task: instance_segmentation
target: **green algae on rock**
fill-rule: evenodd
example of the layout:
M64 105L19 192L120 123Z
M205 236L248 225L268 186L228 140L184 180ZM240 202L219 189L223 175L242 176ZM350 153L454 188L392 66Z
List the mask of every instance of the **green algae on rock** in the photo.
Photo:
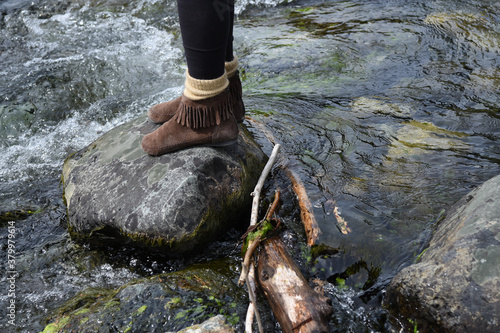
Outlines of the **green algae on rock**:
M239 217L249 211L251 200L250 194L257 181L266 158L258 146L241 129L237 144L219 148L203 147L194 147L158 157L152 157L143 152L140 143L142 136L159 126L152 123L143 115L108 132L84 149L72 155L65 161L63 169L64 198L67 206L69 229L74 238L88 240L102 237L125 241L133 241L136 245L161 248L171 255L186 253L213 240L225 229L237 222Z
M89 288L79 293L51 315L49 321L43 332L107 332L111 331L130 332L146 331L151 332L170 332L182 330L188 333L191 325L198 324L216 315L224 316L200 326L224 328L221 332L232 332L230 325L236 326L244 316L247 307L238 307L237 304L247 304L245 291L236 284L238 273L230 259L225 259L202 264L198 264L178 272L162 274L133 281L115 289Z

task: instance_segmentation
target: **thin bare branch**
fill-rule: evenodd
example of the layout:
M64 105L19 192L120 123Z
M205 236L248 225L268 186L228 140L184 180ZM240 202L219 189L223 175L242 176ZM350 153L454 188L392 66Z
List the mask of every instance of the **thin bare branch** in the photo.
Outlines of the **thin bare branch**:
M280 192L278 189L275 193L275 197L273 203L270 208L268 212L267 213L266 219L269 220L271 219L279 203L280 196Z
M260 333L263 333L263 329L258 310L255 297L256 286L255 285L255 276L254 267L251 263L250 258L246 264L245 259L243 265L239 281L240 284L247 283L248 291L253 306L248 308L245 328L251 333L251 329L253 320L253 312L255 313ZM278 155L278 153L281 145L277 144L274 147L271 155L263 170L255 188L252 193L253 199L250 223L250 227L257 224L259 202L261 190L268 175ZM259 236L254 243L249 241L247 253L245 256L251 258L253 252L257 246L260 240Z
M278 155L278 152L281 146L277 143L274 147L271 155L263 170L255 188L251 195L255 198L253 198L252 209L251 214L250 225L254 225L257 223L260 194L265 181Z

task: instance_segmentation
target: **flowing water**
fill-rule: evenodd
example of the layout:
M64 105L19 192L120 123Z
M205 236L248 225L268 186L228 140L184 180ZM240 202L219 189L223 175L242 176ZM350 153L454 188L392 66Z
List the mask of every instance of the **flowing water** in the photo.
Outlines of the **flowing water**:
M266 153L270 153L273 141L283 144L281 164L298 174L306 186L321 230L322 250L314 257L301 256L309 277L326 281L325 289L335 304L332 326L338 332L395 331L399 325L381 306L385 286L397 271L414 260L431 236L433 225L455 201L476 186L500 172L500 6L496 0L401 0L339 1L301 0L282 4L277 0L236 1L238 17L235 27L235 50L241 61L245 103L249 116L260 125L247 124ZM0 170L1 254L0 327L1 331L36 332L43 330L48 313L87 287L115 287L139 277L173 271L188 264L184 261L164 259L129 249L103 249L73 242L66 232L66 220L60 178L63 160L71 153L86 146L104 132L145 112L150 105L176 97L182 90L185 67L174 0L112 1L0 1ZM269 194L280 186L290 200L283 208L284 220L300 235L300 220L287 177L277 167L266 188ZM9 299L8 270L16 270L16 328L10 326L4 316ZM15 262L8 262L8 232L15 232ZM228 242L226 255L233 255L234 242Z

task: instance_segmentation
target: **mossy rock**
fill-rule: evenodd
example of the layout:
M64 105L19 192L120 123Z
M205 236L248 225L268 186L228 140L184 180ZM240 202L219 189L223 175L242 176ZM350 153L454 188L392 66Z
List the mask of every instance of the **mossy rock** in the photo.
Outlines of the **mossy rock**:
M438 225L428 248L418 258L418 262L407 267L397 274L388 286L384 302L392 311L401 317L401 323L409 329L415 327L422 332L498 332L500 319L500 291L498 287L500 283L500 176L496 176L470 192L452 207L446 216Z
M185 329L193 325L201 323L214 316L223 315L226 322L238 327L244 316L248 302L244 288L238 287L237 283L238 273L230 259L208 263L195 265L190 268L178 272L158 275L134 281L115 289L100 289L90 288L78 294L51 315L43 333L57 332L171 332Z
M238 143L225 147L194 147L158 157L151 157L142 150L140 143L143 135L152 131L158 126L147 120L147 116L143 115L108 132L84 149L70 156L64 163L63 172L64 198L67 205L70 234L76 239L130 241L142 246L159 248L165 253L173 255L185 254L216 239L223 231L238 222L250 209L252 192L266 160L266 156L248 135L246 130L240 127Z

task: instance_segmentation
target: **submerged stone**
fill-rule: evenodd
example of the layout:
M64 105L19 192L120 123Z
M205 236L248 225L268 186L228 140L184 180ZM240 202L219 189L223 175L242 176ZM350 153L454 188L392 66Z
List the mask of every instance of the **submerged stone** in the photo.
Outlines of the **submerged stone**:
M388 150L387 155L391 160L395 160L399 158L404 158L415 157L419 155L429 154L437 150L469 152L471 148L465 140L468 135L464 133L451 131L438 127L431 123L420 122L412 120L403 123L403 127L398 130L394 135L395 139L392 143Z
M477 47L485 49L498 50L499 46L499 39L500 33L495 29L496 23L491 18L486 15L472 13L468 13L463 11L454 11L450 12L432 13L425 18L424 23L434 26L440 31L447 34L456 39L460 40L464 40L469 42Z
M410 319L412 328L417 323L419 331L460 332L498 332L500 324L500 176L496 176L472 191L453 206L445 219L439 224L427 250L423 253L419 262L404 269L394 277L387 290L386 305L398 312L404 317Z
M179 333L234 333L235 331L233 328L227 325L224 316L220 315L213 317L202 323L198 325L194 325L178 332Z
M108 132L84 149L69 157L64 164L63 171L64 197L68 212L69 231L74 238L90 240L103 238L122 241L131 240L140 245L159 247L171 254L186 253L215 239L222 231L239 222L240 217L250 210L251 198L250 194L257 181L266 158L262 151L241 129L237 143L224 147L194 147L158 157L152 157L143 152L140 143L143 135L152 131L158 126L147 120L147 116L143 115Z

